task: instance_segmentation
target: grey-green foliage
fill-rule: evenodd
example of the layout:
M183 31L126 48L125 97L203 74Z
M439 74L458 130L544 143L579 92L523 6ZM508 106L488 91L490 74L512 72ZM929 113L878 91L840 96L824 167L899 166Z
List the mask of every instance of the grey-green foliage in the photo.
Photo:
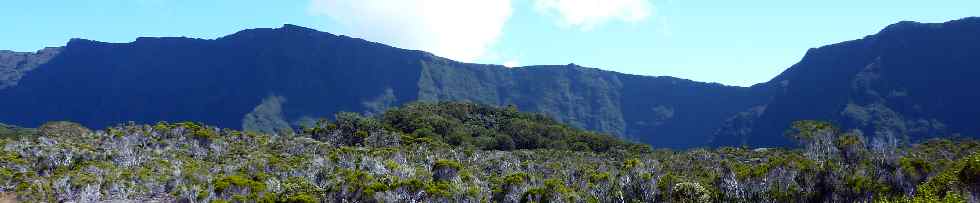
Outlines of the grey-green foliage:
M0 193L14 193L24 202L150 201L169 202L344 202L723 202L850 202L913 201L934 202L939 200L974 201L980 172L980 142L969 140L936 140L902 148L899 156L881 160L857 155L858 161L846 161L834 156L808 158L801 150L728 148L681 151L658 150L649 154L624 151L598 152L545 149L505 151L475 149L441 144L436 141L403 137L391 145L336 143L309 138L317 129L294 136L274 136L216 128L193 123L142 125L128 124L97 131L79 130L77 124L55 122L45 126L46 132L16 139L0 138ZM333 130L376 131L368 119L345 115ZM861 147L846 139L836 142L838 148ZM365 133L367 140L400 133ZM804 130L823 130L825 126L810 122ZM803 137L820 134L800 133Z
M245 115L242 121L242 129L249 131L253 131L265 133L270 133L291 132L292 129L289 124L284 118L282 107L286 100L286 98L279 96L270 96L263 99L261 103L254 108L253 111Z
M17 140L1 139L0 168L0 192L15 192L22 201L33 202L60 201L173 201L204 202L225 200L265 202L282 201L392 201L457 202L504 201L501 197L511 197L520 202L546 194L561 199L579 201L594 199L606 201L612 198L632 198L646 191L620 192L619 179L642 180L641 174L652 173L657 165L652 162L630 164L631 173L617 172L623 162L618 154L552 150L488 151L449 147L431 142L407 139L396 145L358 146L317 141L306 136L275 136L221 129L192 123L159 123L155 125L125 125L80 135L64 130ZM575 177L576 173L597 174L603 178ZM568 184L542 183L546 180L559 180ZM352 124L340 125L364 127L371 124ZM369 122L363 120L344 118L352 122ZM628 184L647 184L642 181L633 181ZM371 133L366 139L376 136L386 136ZM495 190L506 186L513 189ZM616 197L595 194L612 194Z
M706 203L711 202L710 192L699 184L690 182L683 182L675 185L672 189L673 193L672 200L676 202L689 203Z

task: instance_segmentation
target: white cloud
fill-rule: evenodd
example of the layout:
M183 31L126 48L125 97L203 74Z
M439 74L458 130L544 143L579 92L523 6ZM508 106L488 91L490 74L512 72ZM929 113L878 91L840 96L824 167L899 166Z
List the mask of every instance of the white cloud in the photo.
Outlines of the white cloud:
M557 15L560 19L560 24L564 26L578 27L583 30L589 30L596 26L610 21L637 22L644 20L653 14L653 6L650 0L535 0L535 9L539 12L553 15Z
M511 15L512 9L510 0L312 0L310 8L313 14L326 16L347 27L350 35L403 48L428 51L437 55L466 62L471 62L484 55L486 51L500 36L504 25Z
M502 65L509 68L518 67L520 65L518 61L514 60L509 60L505 62Z

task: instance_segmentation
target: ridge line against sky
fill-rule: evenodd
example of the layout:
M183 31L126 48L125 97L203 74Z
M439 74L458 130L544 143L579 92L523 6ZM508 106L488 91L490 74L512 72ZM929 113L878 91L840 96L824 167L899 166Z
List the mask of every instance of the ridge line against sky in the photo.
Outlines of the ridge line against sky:
M0 23L13 31L0 32L0 50L34 51L47 46L63 46L71 37L111 42L131 42L137 37L183 36L212 39L249 28L278 27L284 24L294 24L336 34L341 34L402 48L422 50L460 61L511 66L571 63L630 74L675 77L730 85L745 86L767 81L799 60L807 49L860 38L873 34L888 25L903 20L936 23L970 16L980 9L980 1L955 0L949 1L859 1L831 0L816 2L791 2L772 0L749 1L641 0L304 0L285 1L233 0L196 1L188 0L109 0L91 1L40 0L9 2L0 8Z

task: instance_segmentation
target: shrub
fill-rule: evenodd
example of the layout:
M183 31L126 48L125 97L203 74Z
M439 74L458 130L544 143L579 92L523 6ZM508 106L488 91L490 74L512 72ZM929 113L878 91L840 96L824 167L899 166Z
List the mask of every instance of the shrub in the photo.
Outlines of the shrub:
M433 173L433 178L437 181L446 181L452 178L457 176L458 172L463 168L459 162L452 160L448 160L442 159L435 162L432 167Z
M680 202L689 203L693 202L700 203L704 203L711 202L710 194L707 189L706 189L697 183L685 182L676 184L673 188L673 192L670 198L675 202Z

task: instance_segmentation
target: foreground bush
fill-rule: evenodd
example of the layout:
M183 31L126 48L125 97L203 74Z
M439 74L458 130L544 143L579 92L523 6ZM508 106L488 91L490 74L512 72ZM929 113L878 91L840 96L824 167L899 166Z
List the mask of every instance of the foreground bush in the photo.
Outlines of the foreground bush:
M576 140L569 135L589 135L547 120L502 109L473 106L432 105L408 107L384 114L381 121L353 114L341 115L334 121L323 121L296 134L263 134L223 129L192 123L128 124L94 132L68 123L54 123L41 131L25 131L28 135L0 139L0 193L11 194L25 202L90 201L273 202L612 202L909 202L976 202L980 180L980 143L972 140L932 140L906 147L870 150L860 139L816 123L798 123L794 133L804 147L795 150L727 148L680 151L659 150L655 151L609 137L584 138L582 148L541 140L509 148L496 148L497 144L477 144L483 135L470 130L486 131L491 134L512 132L507 123L526 119L531 133L548 133L534 129L561 128L554 131L567 134L538 135L552 139ZM460 133L464 140L455 143L446 133ZM412 121L419 116L433 118Z

